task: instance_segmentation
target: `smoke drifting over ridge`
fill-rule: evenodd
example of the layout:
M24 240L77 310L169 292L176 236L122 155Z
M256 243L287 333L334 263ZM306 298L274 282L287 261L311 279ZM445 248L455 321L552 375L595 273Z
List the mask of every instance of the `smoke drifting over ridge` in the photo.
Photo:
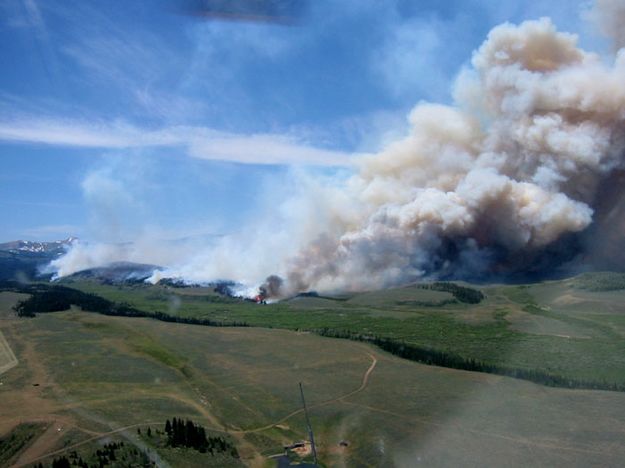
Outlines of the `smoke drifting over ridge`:
M598 3L592 17L604 25L603 32L615 32L616 55L612 64L605 64L598 55L579 49L574 35L558 32L548 18L516 25L506 24L494 28L472 58L472 68L462 73L456 82L454 107L420 102L410 113L411 133L376 155L361 159L356 175L335 186L311 184L309 193L288 203L295 214L289 228L279 232L255 231L254 245L237 245L233 238L190 259L182 259L160 275L187 278L192 281L230 278L258 284L266 275L277 274L285 281L271 284L271 295L279 297L310 289L326 291L379 288L427 277L468 278L505 278L546 274L573 260L603 265L625 246L623 179L625 160L625 52L621 29L612 25L623 16L623 3L605 0ZM62 272L64 257L56 261L56 268ZM250 254L250 248L264 255Z

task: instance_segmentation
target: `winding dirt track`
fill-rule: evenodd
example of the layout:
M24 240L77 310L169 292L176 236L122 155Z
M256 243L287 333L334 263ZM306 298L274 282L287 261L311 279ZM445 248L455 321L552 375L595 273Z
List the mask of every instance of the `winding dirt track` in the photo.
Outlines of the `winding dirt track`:
M449 426L445 423L440 423L424 418L409 417L405 415L389 411L383 408L347 401L348 398L362 392L367 388L370 378L378 363L376 356L367 351L367 355L371 358L371 363L364 373L359 387L340 396L309 405L309 410L335 403L358 407L374 412L385 413L407 422L419 421L423 424L444 428ZM27 466L53 456L57 456L97 440L140 427L160 425L163 421L137 423L101 433L85 430L76 426L76 428L92 436L85 440L64 448L49 452L27 461L20 459L19 463L13 466L18 467ZM459 430L495 439L505 440L516 444L550 450L562 450L580 453L601 454L603 452L583 447L577 447L546 442L539 442L521 437L513 437L500 433L470 429L464 429L458 428ZM178 396L173 394L167 394L168 397L180 400L192 406L197 410L208 420L217 425L212 427L206 426L211 430L231 434L241 440L244 434L261 432L272 428L303 412L302 408L295 410L274 422L260 427L244 430L230 430L221 425L202 405L187 398L182 399ZM198 393L196 388L194 393Z
M147 422L130 425L97 435L83 441L63 448L55 451L50 452L31 460L18 464L12 465L15 468L26 466L52 456L56 456L79 447L83 445L105 437L106 437L135 428L150 425L162 425L161 421L157 422Z
M30 460L13 465L16 468L29 465L50 457L62 454L94 441L120 433L132 429L145 426L156 425L162 424L162 420L157 422L143 422L130 425L106 432L100 433L78 443L63 448L58 450L52 451ZM368 353L372 360L371 364L365 372L362 379L361 385L356 389L343 395L307 406L310 409L334 403L339 402L362 391L367 387L370 376L377 364L377 359L373 354ZM299 409L290 413L279 420L265 426L247 430L226 430L223 426L217 427L207 427L208 429L235 435L243 435L249 433L260 432L271 428L286 421L292 417L303 412L303 409ZM205 416L206 411L199 411ZM213 420L212 414L209 420Z
M372 360L372 363L364 374L361 385L357 389L338 397L334 398L310 405L308 405L308 409L312 409L330 404L339 402L364 390L367 386L369 378L377 364L377 359L373 354L368 353ZM285 416L281 419L268 425L252 429L237 431L228 431L233 434L243 434L259 432L269 429L288 420L292 417L303 412L303 408L294 411Z

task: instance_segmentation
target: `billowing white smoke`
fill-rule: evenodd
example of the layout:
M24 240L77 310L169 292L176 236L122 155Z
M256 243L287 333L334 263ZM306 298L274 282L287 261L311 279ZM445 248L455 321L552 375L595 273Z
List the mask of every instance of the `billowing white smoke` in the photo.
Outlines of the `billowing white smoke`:
M173 263L178 259L191 256L195 246L182 243L165 242L149 238L145 236L132 243L85 243L81 241L74 242L66 254L52 261L42 272L51 273L57 278L64 277L83 270L99 267L119 262L130 262L140 264L165 265Z
M604 64L598 56L576 48L576 36L558 32L547 18L514 26L507 23L494 29L472 59L473 69L462 74L456 85L456 108L422 103L411 112L412 133L403 140L393 144L383 152L362 162L360 172L346 186L359 210L355 221L353 210L343 216L344 228L339 234L316 241L291 262L286 278L291 291L313 288L326 289L359 289L384 286L428 275L477 276L495 272L512 273L529 269L556 243L591 225L599 187L613 172L622 169L625 144L625 49L619 52L612 67Z
M596 0L594 7L589 12L589 18L598 28L604 35L613 40L615 51L625 46L625 2L622 0Z
M248 255L249 246L242 247L246 255L236 255L237 246L208 251L199 262L186 262L166 274L207 279L226 278L245 269L248 280L260 280L259 275L278 274L285 279L278 296L305 290L350 290L382 287L428 276L470 277L532 272L569 260L581 248L580 236L601 212L611 211L605 205L605 185L623 170L625 143L625 49L618 51L612 64L606 65L599 56L579 49L574 35L558 32L547 18L516 25L505 24L494 28L472 59L472 69L462 73L455 86L455 107L421 103L410 112L411 133L376 155L360 160L358 173L337 187L318 187L302 202L313 222L301 216L273 242L271 233L254 232L260 256ZM616 28L616 43L620 45L622 29ZM254 265L237 266L243 257ZM608 6L616 2L602 1Z

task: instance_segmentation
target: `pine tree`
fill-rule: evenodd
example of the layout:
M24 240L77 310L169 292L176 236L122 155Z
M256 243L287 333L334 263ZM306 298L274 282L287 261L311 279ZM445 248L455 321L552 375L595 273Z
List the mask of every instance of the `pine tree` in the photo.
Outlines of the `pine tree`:
M52 464L52 468L70 468L70 464L69 460L65 457L62 457L58 459L54 459Z

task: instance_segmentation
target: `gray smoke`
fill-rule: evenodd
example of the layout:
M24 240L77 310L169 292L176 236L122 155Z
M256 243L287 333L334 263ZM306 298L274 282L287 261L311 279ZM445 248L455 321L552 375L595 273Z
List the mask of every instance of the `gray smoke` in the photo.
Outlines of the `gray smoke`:
M230 278L259 285L268 274L278 274L262 287L269 297L280 297L307 290L329 291L380 288L425 278L505 279L545 275L581 265L616 266L625 253L625 201L623 197L625 136L625 49L619 49L609 64L596 54L578 48L576 35L559 32L547 18L515 25L505 24L493 29L455 85L453 106L419 103L410 114L411 132L376 155L360 158L356 174L341 183L327 184L307 180L304 195L294 196L272 211L291 218L286 224L271 222L244 231L253 238L226 238L214 248L180 261L153 277L174 276L196 281ZM600 0L591 14L619 48L622 44L623 2Z
M283 284L283 279L276 275L270 275L265 281L259 288L259 294L264 298L279 297L280 295Z
M611 242L601 250L615 249L623 237L621 200L625 142L625 50L619 50L612 65L606 65L597 55L579 49L575 35L558 32L548 18L516 25L506 24L496 27L472 58L472 69L461 74L455 88L455 107L421 103L410 113L411 134L361 163L360 171L344 187L352 202L330 231L302 250L288 265L283 295L312 288L324 290L352 290L384 287L428 276L462 278L544 274L593 250L583 234L594 222L601 226L594 243Z
M594 6L589 12L588 17L595 25L599 31L613 41L614 49L617 50L625 46L625 28L622 26L625 25L625 2L622 0L596 0Z

